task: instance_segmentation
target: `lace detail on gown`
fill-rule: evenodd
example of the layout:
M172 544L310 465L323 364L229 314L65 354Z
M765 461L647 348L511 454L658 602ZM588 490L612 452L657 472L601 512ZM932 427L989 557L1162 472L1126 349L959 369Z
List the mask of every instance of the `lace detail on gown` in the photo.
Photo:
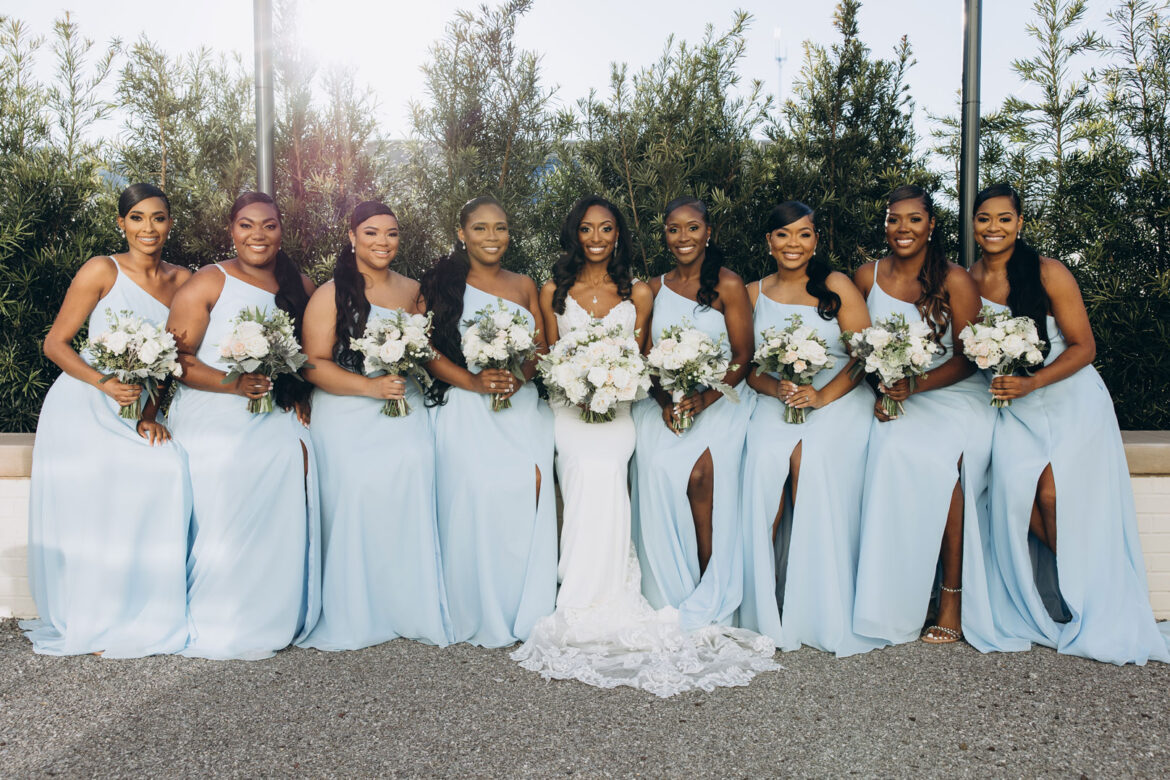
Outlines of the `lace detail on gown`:
M641 572L631 540L627 466L634 447L634 427L627 405L613 422L590 424L581 420L575 407L555 406L557 467L565 509L558 574L561 583L555 613L539 620L528 639L512 656L520 665L549 679L574 679L603 689L626 685L664 697L691 690L746 685L757 673L780 668L772 659L776 648L770 638L747 630L711 625L689 633L681 629L676 608L653 609L641 594ZM563 334L595 320L571 295L566 301L565 313L557 316L558 330ZM606 324L620 324L627 334L633 332L636 312L632 302L622 301L600 320Z

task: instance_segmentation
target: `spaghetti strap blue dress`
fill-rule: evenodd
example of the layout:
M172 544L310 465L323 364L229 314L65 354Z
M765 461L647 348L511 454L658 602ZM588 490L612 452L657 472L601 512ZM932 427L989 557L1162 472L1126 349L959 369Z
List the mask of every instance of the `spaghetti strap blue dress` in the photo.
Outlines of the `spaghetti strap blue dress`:
M312 630L320 609L320 563L318 485L312 445L307 431L292 412L249 413L245 397L180 386L173 403L170 417L175 438L187 452L194 500L187 567L190 639L183 655L213 659L254 660L269 657ZM232 320L244 307L275 308L275 295L225 273L225 280L196 357L209 366L221 366L217 345L229 334Z
M435 415L435 466L439 539L451 628L450 641L500 648L526 639L538 619L554 611L557 587L557 535L553 478L554 425L552 411L529 382L511 397L511 408L492 412L490 396L456 388L448 389L446 402ZM475 311L496 303L497 297L469 285L464 292L463 319L469 319ZM517 304L504 300L505 305L522 314L534 328L532 314ZM536 484L537 470L540 474L539 496Z
M843 657L871 650L881 642L853 634L854 581L859 543L862 485L872 413L872 396L867 387L859 386L819 409L809 411L805 423L785 423L785 404L775 397L759 394L747 433L742 484L745 551L745 588L739 616L741 626L769 635L782 650L792 651L805 644ZM834 367L820 372L811 383L819 389L829 383L849 362L836 319L824 320L813 306L780 303L759 292L753 313L756 336L768 328L786 328L792 315L800 315L802 324L815 329L836 361ZM798 444L801 449L800 474L795 503L789 494L774 541L773 526L790 469L790 458Z
M742 381L735 389L739 397L737 402L723 396L697 416L692 427L679 437L662 420L661 407L650 397L633 405L636 439L633 463L632 532L642 570L642 586L645 597L656 610L669 605L678 609L683 631L693 631L711 624L731 625L744 591L743 533L740 524L740 475L746 433L757 395ZM714 338L728 337L723 313L703 306L669 289L664 280L654 302L652 324L655 343L663 329L678 324L699 328ZM712 528L712 553L705 571L700 575L696 534L686 488L695 463L709 449L714 469Z
M933 591L939 580L940 547L952 494L957 480L961 487L964 508L961 625L965 640L981 651L1002 649L1003 634L995 624L989 597L983 535L987 525L987 486L995 408L990 406L986 379L977 373L949 386L915 394L905 401L905 413L889 423L872 418L862 495L862 517L854 612L854 632L889 645L916 640L921 634ZM875 280L866 302L873 322L899 312L912 322L921 318L915 304L892 297L880 288L875 267ZM934 357L932 369L954 356L953 328L950 323L940 342L946 351Z
M335 395L318 388L313 391L311 433L320 485L323 569L322 612L315 629L297 644L322 650L358 649L401 637L445 646L448 632L435 509L434 430L421 393L414 381L407 381L408 415L393 418L381 413L382 400L357 396ZM369 317L390 316L393 311L371 304Z
M1151 608L1128 467L1110 395L1096 369L1089 365L1063 380L1034 391L998 411L993 444L990 492L991 535L997 572L995 611L1006 633L1016 643L1009 649L1027 649L1034 642L1054 648L1059 652L1116 664L1145 664L1149 659L1170 663L1170 623L1156 624ZM1056 555L1029 534L1030 515L1040 474L1050 465L1056 486ZM1046 365L1056 359L1067 346L1054 317L1048 316L1046 325L1051 346Z
M66 655L99 652L112 659L178 652L187 642L185 559L191 500L185 455L174 442L153 447L136 432L136 422L119 417L119 407L101 391L62 372L48 392L40 414L35 441L30 486L28 562L30 585L40 618L20 622L37 654ZM118 269L115 284L96 306L87 323L92 337L109 330L108 313L130 312L163 327L168 314L167 308Z

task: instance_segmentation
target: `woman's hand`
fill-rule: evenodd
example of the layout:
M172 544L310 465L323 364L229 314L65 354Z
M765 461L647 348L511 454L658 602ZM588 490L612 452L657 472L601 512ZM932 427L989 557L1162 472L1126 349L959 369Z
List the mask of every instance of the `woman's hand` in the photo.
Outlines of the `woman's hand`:
M993 378L990 387L990 392L996 400L1010 400L1022 398L1037 389L1040 385L1035 377L1027 376L998 376Z
M701 412L717 401L721 394L716 390L708 389L701 392L689 394L678 401L666 403L662 408L662 414L664 422L674 433L680 434L681 430L677 427L680 420L687 415L695 420Z
M151 446L163 444L171 440L171 436L167 428L154 420L142 419L137 422L136 429L137 433L143 438L147 440Z
M888 386L883 383L879 383L878 390L893 400L902 402L909 398L912 393L910 386L909 379L903 377L893 384Z
M379 377L370 378L366 395L371 398L381 400L400 400L405 398L406 379L399 375L387 374Z
M241 374L232 385L234 393L252 399L259 399L273 389L273 381L264 374L256 373Z
M798 385L788 380L781 380L778 384L777 397L791 408L801 408L818 409L825 405L821 392L811 385Z
M136 402L140 397L143 389L141 385L133 384L125 384L114 377L96 385L100 390L111 398L121 407L129 406Z
M875 399L874 408L874 416L881 422L887 422L898 418L889 415L884 411L882 399L880 396Z
M501 369L485 369L479 373L473 376L472 390L477 393L496 395L501 401L509 398L517 392L524 383L508 371Z
M292 408L301 424L306 427L310 426L311 416L311 404L309 398L302 398L294 401Z

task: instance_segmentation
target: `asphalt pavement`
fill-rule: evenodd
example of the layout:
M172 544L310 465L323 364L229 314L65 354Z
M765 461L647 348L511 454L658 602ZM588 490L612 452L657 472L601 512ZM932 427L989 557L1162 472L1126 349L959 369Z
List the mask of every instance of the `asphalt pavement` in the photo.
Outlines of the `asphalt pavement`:
M441 776L730 777L817 776L1022 776L1097 777L1170 775L1170 665L1116 667L1037 649L1027 653L982 655L967 645L928 646L920 642L841 660L809 648L778 657L785 670L758 676L749 687L686 694L663 700L633 689L600 690L572 681L547 681L518 667L504 651L458 646L442 649L402 640L356 652L330 653L292 648L260 662L218 662L172 657L133 660L36 656L12 620L0 621L0 775L89 777L194 776L299 777Z

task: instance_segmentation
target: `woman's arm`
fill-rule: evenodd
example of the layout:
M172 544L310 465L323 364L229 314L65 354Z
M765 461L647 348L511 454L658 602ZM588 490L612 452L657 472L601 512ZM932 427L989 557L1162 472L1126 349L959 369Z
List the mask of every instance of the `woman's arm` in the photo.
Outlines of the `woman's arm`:
M834 377L818 391L810 385L799 388L793 383L784 383L782 398L797 398L789 404L795 407L821 408L845 395L857 385L861 377L852 378L851 370L855 361L851 359L842 366ZM840 330L857 332L869 327L871 323L865 300L855 285L843 274L834 271L826 280L828 288L840 296L841 304L837 314L837 320Z
M128 406L139 399L142 388L140 384L124 384L115 377L101 383L103 374L88 364L72 347L72 341L80 329L115 283L118 272L113 260L107 257L93 257L84 264L72 281L56 317L43 343L43 353L67 374L75 379L95 387L110 397L121 406Z
M631 300L635 307L635 333L639 348L644 354L647 350L647 346L650 341L650 331L654 300L654 294L649 285L638 280L634 280L631 293Z
M539 309L545 328L545 342L550 349L559 339L559 335L553 303L553 299L556 288L556 284L552 281L548 281L542 286L539 296Z
M1022 397L1037 389L1064 380L1092 362L1096 355L1095 340L1079 288L1071 272L1059 261L1049 258L1041 258L1041 280L1049 299L1051 309L1067 345L1065 350L1050 364L1036 370L1032 376L1006 376L993 378L992 395L999 399L1009 400Z
M953 349L951 357L941 365L930 370L926 376L917 378L914 394L949 386L970 376L975 370L975 366L965 355L958 334L964 327L977 320L981 303L977 286L968 273L958 265L951 264L945 283L950 300ZM904 400L911 395L908 380L903 379L886 389L886 395L895 400Z
M306 308L303 323L304 351L312 368L303 369L304 377L314 385L334 395L359 396L381 399L399 399L405 396L405 380L396 374L372 378L342 368L333 360L333 349L336 339L336 313L335 288L331 282L324 285L314 293Z

